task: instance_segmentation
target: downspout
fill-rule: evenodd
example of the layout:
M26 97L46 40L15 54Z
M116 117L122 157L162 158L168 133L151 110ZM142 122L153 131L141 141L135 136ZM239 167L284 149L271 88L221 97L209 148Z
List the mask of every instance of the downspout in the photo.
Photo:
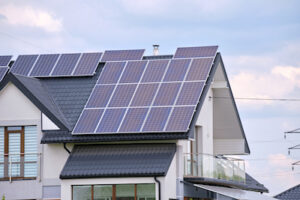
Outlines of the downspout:
M158 180L156 176L155 175L154 179L157 184L158 182L158 200L161 200L161 184L159 180Z
M68 152L69 155L71 153L69 149L66 147L66 143L63 143L63 145L64 149Z

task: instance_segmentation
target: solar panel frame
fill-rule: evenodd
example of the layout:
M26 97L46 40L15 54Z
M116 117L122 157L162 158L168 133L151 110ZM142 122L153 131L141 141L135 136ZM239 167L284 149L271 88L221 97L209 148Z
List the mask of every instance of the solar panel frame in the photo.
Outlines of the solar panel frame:
M190 59L172 59L168 67L168 69L165 75L163 80L164 82L173 81L183 81L186 73L189 67L192 60Z
M101 62L113 61L136 60L142 60L143 55L145 51L145 49L135 49L131 50L108 50L104 52L104 54L101 59Z
M214 58L198 58L197 59L193 59L190 69L186 78L187 81L191 81L206 80L208 76L212 66Z
M193 115L193 114L195 111L195 106L187 106L183 107L174 107L171 114L165 129L166 132L186 132L188 129L192 119ZM186 117L181 117L184 116Z
M102 52L93 52L89 53L83 53L81 56L79 61L72 74L74 76L85 76L94 75L103 54Z
M152 107L150 110L149 114L145 120L145 122L142 128L142 132L162 132L165 130L163 130L168 119L168 117L172 109L171 108L173 107Z
M32 68L35 64L39 56L40 55L19 55L14 63L11 68L10 71L15 74L26 76L30 73Z
M66 54L61 54L54 67L50 75L53 77L72 76L72 74L76 67L82 54L80 53L70 53Z
M129 108L125 115L123 120L118 131L118 133L123 133L138 132L141 128L148 112L149 108Z
M200 97L202 93L203 89L205 85L204 81L200 82L184 82L182 86L182 88L176 101L176 105L197 105Z
M123 118L124 114L125 114L126 110L125 108L113 109L107 108L104 113L103 116L99 122L97 127L95 131L95 133L113 133L117 131L119 127L120 123Z
M91 94L90 97L87 102L86 107L87 108L103 108L107 106L108 102L108 101L111 97L113 93L114 89L117 86L111 85L96 85Z
M170 105L170 106L174 104L178 93L180 89L181 83L176 82L174 83L162 83L159 89L154 101L153 106L163 106Z
M84 109L77 122L74 129L73 133L77 134L81 133L94 133L96 128L98 124L99 119L102 117L104 110L105 109Z
M126 64L126 62L122 61L118 62L106 62L106 63L97 81L97 84L116 84L119 80L123 71L124 71ZM115 69L110 69L113 67Z
M32 68L29 76L36 77L49 77L51 72L55 65L59 57L59 54L43 54L41 55L40 55L34 66Z
M119 82L120 83L137 83L139 82L144 71L146 67L148 62L146 61L128 61L125 69L123 73Z
M117 85L114 93L108 105L108 107L128 107L132 97L134 93L137 86L137 84L128 84L124 85Z
M174 58L189 58L206 57L215 57L217 52L218 46L201 46L199 47L183 47L177 48L176 52L175 53Z
M161 82L163 78L165 72L169 64L170 60L168 59L164 60L150 60L148 64L147 68L143 77L141 81L142 83L155 82Z
M8 66L13 56L9 55L5 55L7 56L0 56L0 66Z
M3 66L0 66L0 83L2 81L6 74L9 69L9 67L5 66L7 67Z
M150 106L154 98L154 96L159 87L159 83L153 83L149 84L139 84L137 88L136 94L133 97L133 99L130 106Z

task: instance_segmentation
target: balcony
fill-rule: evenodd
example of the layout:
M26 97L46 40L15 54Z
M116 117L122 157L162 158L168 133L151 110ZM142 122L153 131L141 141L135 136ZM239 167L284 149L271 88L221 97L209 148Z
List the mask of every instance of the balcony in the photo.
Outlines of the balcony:
M41 154L39 153L13 153L9 154L0 154L0 181L8 181L12 182L14 180L29 180L36 179L40 180L41 175L40 170L41 170L40 166L41 162Z
M218 179L226 181L232 181L240 183L245 183L245 165L244 160L240 159L231 158L211 155L205 154L184 154L184 178L198 178L202 177L203 178Z

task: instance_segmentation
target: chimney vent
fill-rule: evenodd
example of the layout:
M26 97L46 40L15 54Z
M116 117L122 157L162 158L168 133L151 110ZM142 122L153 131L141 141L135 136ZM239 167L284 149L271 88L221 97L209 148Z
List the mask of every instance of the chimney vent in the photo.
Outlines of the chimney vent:
M153 46L153 55L155 55L155 56L159 55L159 45L155 44Z

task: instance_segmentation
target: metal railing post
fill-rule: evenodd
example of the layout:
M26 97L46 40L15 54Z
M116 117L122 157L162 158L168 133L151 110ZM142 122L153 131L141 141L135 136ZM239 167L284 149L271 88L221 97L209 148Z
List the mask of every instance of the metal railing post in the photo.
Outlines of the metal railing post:
M7 155L9 156L9 180L11 184L12 181L12 165L11 156Z

